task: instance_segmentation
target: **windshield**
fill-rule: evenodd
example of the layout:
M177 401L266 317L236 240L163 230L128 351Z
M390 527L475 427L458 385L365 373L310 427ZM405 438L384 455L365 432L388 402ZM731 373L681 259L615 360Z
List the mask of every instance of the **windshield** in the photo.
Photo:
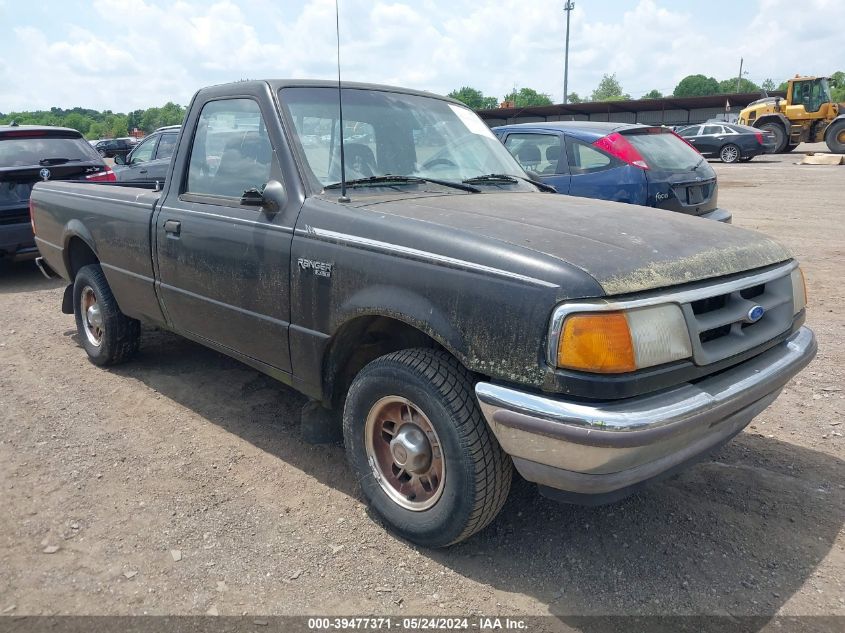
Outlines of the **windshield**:
M703 160L701 154L671 132L658 128L638 129L623 132L625 137L637 150L645 160L649 168L673 172L694 170Z
M526 174L486 125L470 109L440 99L379 90L344 88L343 95L345 173L347 181L389 175L398 175L458 182L490 174L502 174L524 179ZM314 181L324 188L341 180L339 143L338 92L336 88L319 87L281 89L280 98L293 124L298 140ZM535 189L523 181L505 182L493 181L490 186Z
M50 162L101 162L100 158L96 151L86 142L81 138L62 138L33 135L31 136L6 136L0 135L0 167L33 166L39 165L41 161Z

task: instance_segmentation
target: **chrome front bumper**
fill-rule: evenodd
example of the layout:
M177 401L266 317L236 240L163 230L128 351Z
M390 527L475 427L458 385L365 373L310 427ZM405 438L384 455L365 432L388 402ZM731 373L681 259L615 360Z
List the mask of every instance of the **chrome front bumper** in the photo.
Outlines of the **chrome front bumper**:
M476 391L483 413L502 447L512 458L517 469L526 479L551 488L581 495L606 495L626 489L673 470L730 439L776 399L784 385L813 359L818 346L811 329L803 327L784 342L752 359L711 377L656 393L623 400L585 403L534 394L490 383L477 383Z

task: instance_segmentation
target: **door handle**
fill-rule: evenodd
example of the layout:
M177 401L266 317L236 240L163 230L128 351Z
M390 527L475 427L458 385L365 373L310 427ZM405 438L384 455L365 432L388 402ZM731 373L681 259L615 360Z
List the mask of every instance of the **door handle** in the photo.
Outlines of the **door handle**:
M178 236L181 230L181 222L174 220L167 220L164 224L164 229L166 233Z

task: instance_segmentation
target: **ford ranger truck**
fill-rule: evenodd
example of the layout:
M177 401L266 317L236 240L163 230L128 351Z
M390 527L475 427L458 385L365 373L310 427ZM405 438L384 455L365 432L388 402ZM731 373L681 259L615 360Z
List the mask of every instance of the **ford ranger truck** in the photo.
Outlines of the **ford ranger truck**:
M301 391L341 423L349 464L367 502L401 536L428 547L460 542L492 522L509 493L513 466L545 494L574 503L609 502L691 463L740 432L814 356L817 342L805 323L805 288L799 265L785 248L760 233L660 210L543 193L477 116L459 102L422 92L368 84L343 84L341 118L335 82L268 79L203 88L193 97L164 183L141 185L41 182L32 189L31 209L42 270L68 280L61 309L75 316L80 341L93 364L106 366L126 361L138 350L143 324L164 328L233 357Z

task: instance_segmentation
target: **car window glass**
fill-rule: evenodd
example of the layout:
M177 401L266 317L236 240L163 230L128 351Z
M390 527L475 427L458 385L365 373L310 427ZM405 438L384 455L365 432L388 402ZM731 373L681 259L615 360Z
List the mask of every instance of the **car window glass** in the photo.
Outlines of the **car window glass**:
M190 157L186 185L188 193L240 198L246 190L263 188L270 178L271 170L278 172L266 126L257 103L250 99L225 99L210 102L204 105L199 118Z
M687 138L692 137L699 135L701 130L701 126L692 126L681 130L680 135Z
M306 157L316 177L321 181L329 181L338 176L333 173L339 163L339 148L338 137L339 121L337 117L323 116L303 116L297 117L297 126ZM374 176L377 170L379 155L374 127L370 123L344 119L344 157L347 179Z
M721 126L708 125L704 127L703 135L716 135L722 133Z
M543 175L556 174L560 155L560 138L554 134L532 133L520 133L516 134L509 134L504 144L524 169L535 171Z
M514 158L478 116L467 108L442 99L387 91L350 89L343 91L344 147L346 180L357 180L374 176L393 175L458 181L488 174L511 174L520 178L510 189L517 190L532 186L519 181L525 174ZM340 182L340 132L337 89L323 87L289 87L280 90L280 99L296 138L295 149L302 155L312 186L328 186Z
M177 134L164 134L161 138L156 153L156 159L167 159L171 157L175 148L177 138Z
M146 139L140 144L132 155L130 162L132 164L136 164L146 162L152 159L153 152L158 139L157 135Z
M586 173L603 170L611 166L612 160L609 156L585 143L567 137L567 157L572 173Z
M34 136L30 138L24 137L0 137L0 167L6 167L38 165L41 160L53 158L66 158L73 161L88 162L101 162L99 155L87 142L80 138L62 138L42 136Z

